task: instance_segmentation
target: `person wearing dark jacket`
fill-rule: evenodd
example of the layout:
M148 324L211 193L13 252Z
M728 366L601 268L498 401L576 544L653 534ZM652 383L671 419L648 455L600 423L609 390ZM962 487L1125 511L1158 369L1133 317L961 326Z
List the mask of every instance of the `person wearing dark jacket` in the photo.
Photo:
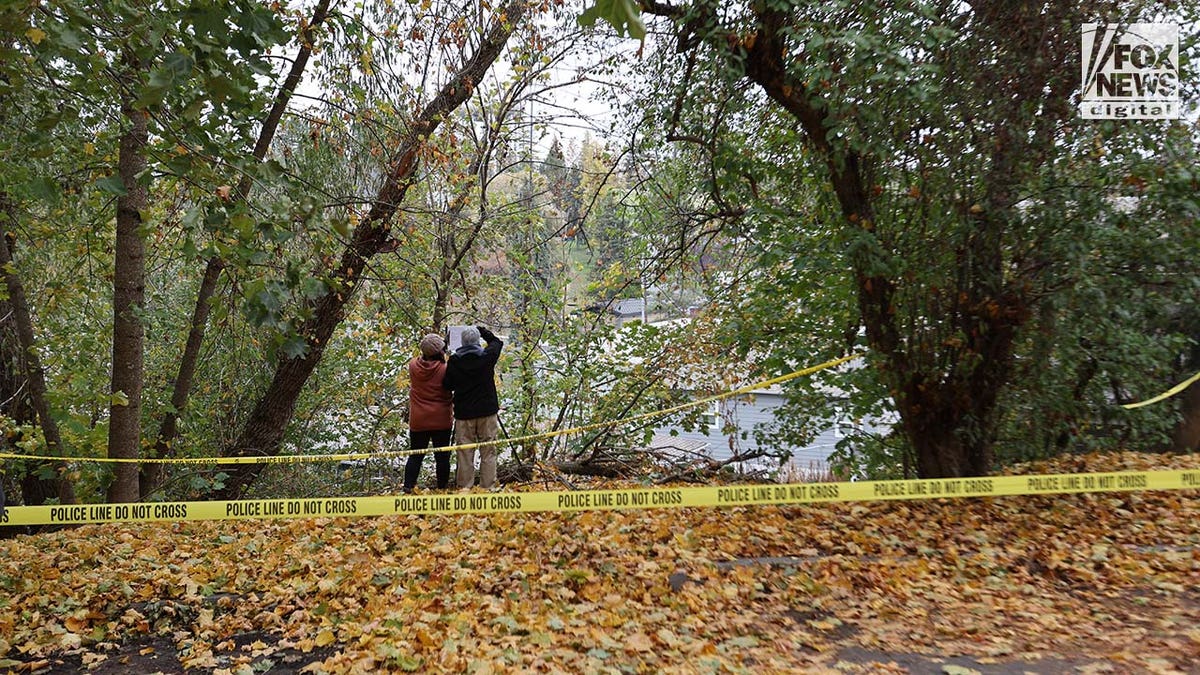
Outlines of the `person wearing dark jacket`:
M495 368L504 343L484 326L466 328L462 334L462 345L450 356L442 386L453 393L453 409L455 420L455 442L459 445L487 444L497 439L499 406L495 378ZM456 450L458 488L469 488L475 483L475 447ZM490 489L495 483L497 467L497 450L495 445L480 445L480 486ZM486 343L486 348L479 345L481 337Z
M450 446L452 422L452 396L442 385L447 367L444 354L445 344L440 335L428 334L420 342L421 356L412 359L407 366L410 376L409 417L410 447L413 451ZM406 462L403 489L406 493L411 492L416 485L425 455L421 453L409 456ZM450 470L450 451L434 451L436 483L438 489L447 489Z

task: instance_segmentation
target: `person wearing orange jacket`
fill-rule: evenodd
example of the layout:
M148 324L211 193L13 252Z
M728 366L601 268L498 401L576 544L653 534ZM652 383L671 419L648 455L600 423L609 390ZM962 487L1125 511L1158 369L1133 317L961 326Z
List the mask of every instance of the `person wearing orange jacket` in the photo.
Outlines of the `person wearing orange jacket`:
M450 445L453 421L452 410L452 394L442 386L447 366L445 358L445 343L440 335L426 334L419 344L421 355L410 360L408 367L410 377L409 420L410 447L413 451L434 448L446 447ZM406 461L403 488L406 494L415 488L422 466L425 454L411 454ZM450 474L450 451L434 451L436 483L438 489L443 490L447 488Z

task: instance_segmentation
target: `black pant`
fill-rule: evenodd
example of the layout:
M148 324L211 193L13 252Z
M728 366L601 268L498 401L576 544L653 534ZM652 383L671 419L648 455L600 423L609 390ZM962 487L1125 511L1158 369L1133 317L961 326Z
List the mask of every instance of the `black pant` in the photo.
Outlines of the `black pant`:
M422 450L428 447L445 447L450 445L451 429L430 431L409 431L411 450ZM450 473L450 451L438 451L433 453L435 460L436 483L438 489L445 489L448 485ZM416 486L425 454L415 454L409 456L405 465L404 490L410 490Z

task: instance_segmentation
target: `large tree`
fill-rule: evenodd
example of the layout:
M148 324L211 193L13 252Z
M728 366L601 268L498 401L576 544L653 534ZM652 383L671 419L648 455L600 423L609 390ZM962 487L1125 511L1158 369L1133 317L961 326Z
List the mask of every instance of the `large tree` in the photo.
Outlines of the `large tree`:
M111 364L107 397L107 454L117 462L106 479L110 501L133 501L140 498L137 461L141 457L147 326L153 324L156 312L146 304L150 234L161 242L170 224L161 221L173 199L191 186L203 191L205 170L226 162L236 165L250 120L245 111L256 109L257 76L271 72L264 54L283 34L273 11L249 0L222 5L188 1L160 3L152 13L139 4L63 0L33 5L15 21L23 28L14 60L6 64L4 97L24 97L17 111L34 124L11 139L24 145L25 155L6 157L4 175L17 179L7 212L14 226L50 231L55 246L64 245L73 236L97 236L111 252L110 268L96 274L109 282L111 299L109 359L92 353L91 362ZM80 194L80 214L93 219L70 227L45 228L45 224L68 215L64 194ZM76 248L77 260L61 253L67 246L55 253L50 274L93 261L90 247ZM155 177L169 177L157 204L150 200ZM72 279L71 286L82 288L98 279L85 276ZM67 330L83 335L87 325L79 320ZM84 380L78 372L61 373L63 381ZM9 266L9 285L19 281L17 267ZM49 440L55 436L46 419L42 420ZM89 425L97 427L100 419L93 415Z
M852 289L858 322L864 327L870 362L900 415L899 427L913 453L916 473L924 477L979 475L991 471L1001 418L1000 396L1012 379L1020 335L1062 282L1062 265L1070 261L1069 243L1101 218L1105 208L1094 192L1105 185L1079 186L1076 155L1093 137L1093 127L1077 122L1072 96L1079 86L1079 25L1106 15L1108 4L1058 1L1037 3L978 0L965 3L948 2L716 3L642 2L643 11L671 19L671 44L656 52L671 64L657 72L675 74L671 97L661 97L659 124L670 138L696 144L701 154L722 159L710 182L712 201L718 206L739 200L756 208L722 208L728 216L779 241L801 242L802 237L781 237L770 229L808 227L831 237L848 269L843 277ZM782 129L770 129L731 153L723 131L781 116ZM769 220L784 201L801 220ZM816 186L805 200L785 194L804 185ZM799 260L826 245L814 242L811 249L790 251Z
M189 401L219 280L227 263L219 253L208 258L197 292L187 336L173 383L170 404L163 414L151 456L156 459L163 459L173 455L173 448L179 435L180 420ZM319 35L318 31L328 17L331 0L319 0L297 35L298 51L263 120L251 156L259 162L265 160L280 124L296 90L300 84ZM160 488L166 472L162 462L143 465L140 480L141 497L146 498ZM254 186L255 172L246 171L237 182L236 190L227 197L244 209Z

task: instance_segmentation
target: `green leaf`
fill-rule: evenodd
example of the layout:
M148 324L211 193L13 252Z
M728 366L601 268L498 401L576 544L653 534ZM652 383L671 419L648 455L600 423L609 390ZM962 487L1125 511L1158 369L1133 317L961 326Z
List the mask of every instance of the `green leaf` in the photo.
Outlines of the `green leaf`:
M122 180L117 176L110 176L105 178L95 181L94 186L103 192L116 196L125 196L127 192Z
M348 239L350 238L351 232L349 221L344 218L335 218L331 220L331 225L336 233L342 237Z
M722 644L728 647L740 649L758 647L759 641L755 636L741 636L725 640Z
M155 73L160 73L160 76L168 78L168 82L173 84L186 77L191 71L195 63L193 58L187 53L177 51L170 54L164 59L161 67L155 70Z
M593 27L597 19L603 19L615 28L618 34L623 36L628 32L629 37L640 40L644 39L646 32L646 28L641 16L640 6L633 0L596 0L595 4L583 12L578 18L578 23L584 26Z
M56 25L57 33L57 41L60 46L71 52L76 52L83 48L83 43L81 34L68 24L65 23Z
M303 280L301 292L306 299L315 299L324 295L329 291L329 287L321 280L313 277L309 277Z
M24 186L25 190L31 197L48 204L54 204L58 202L61 197L61 191L58 182L44 177L39 177L26 182Z
M422 668L423 662L422 658L405 655L401 655L394 659L396 665L406 672L414 672Z
M290 358L298 358L304 356L308 349L308 345L304 338L298 336L294 336L285 341L281 347L284 353Z
M153 84L154 79L152 75L151 82L143 90L141 95L134 104L137 109L144 109L161 104L166 95L168 90L166 86L157 86Z

